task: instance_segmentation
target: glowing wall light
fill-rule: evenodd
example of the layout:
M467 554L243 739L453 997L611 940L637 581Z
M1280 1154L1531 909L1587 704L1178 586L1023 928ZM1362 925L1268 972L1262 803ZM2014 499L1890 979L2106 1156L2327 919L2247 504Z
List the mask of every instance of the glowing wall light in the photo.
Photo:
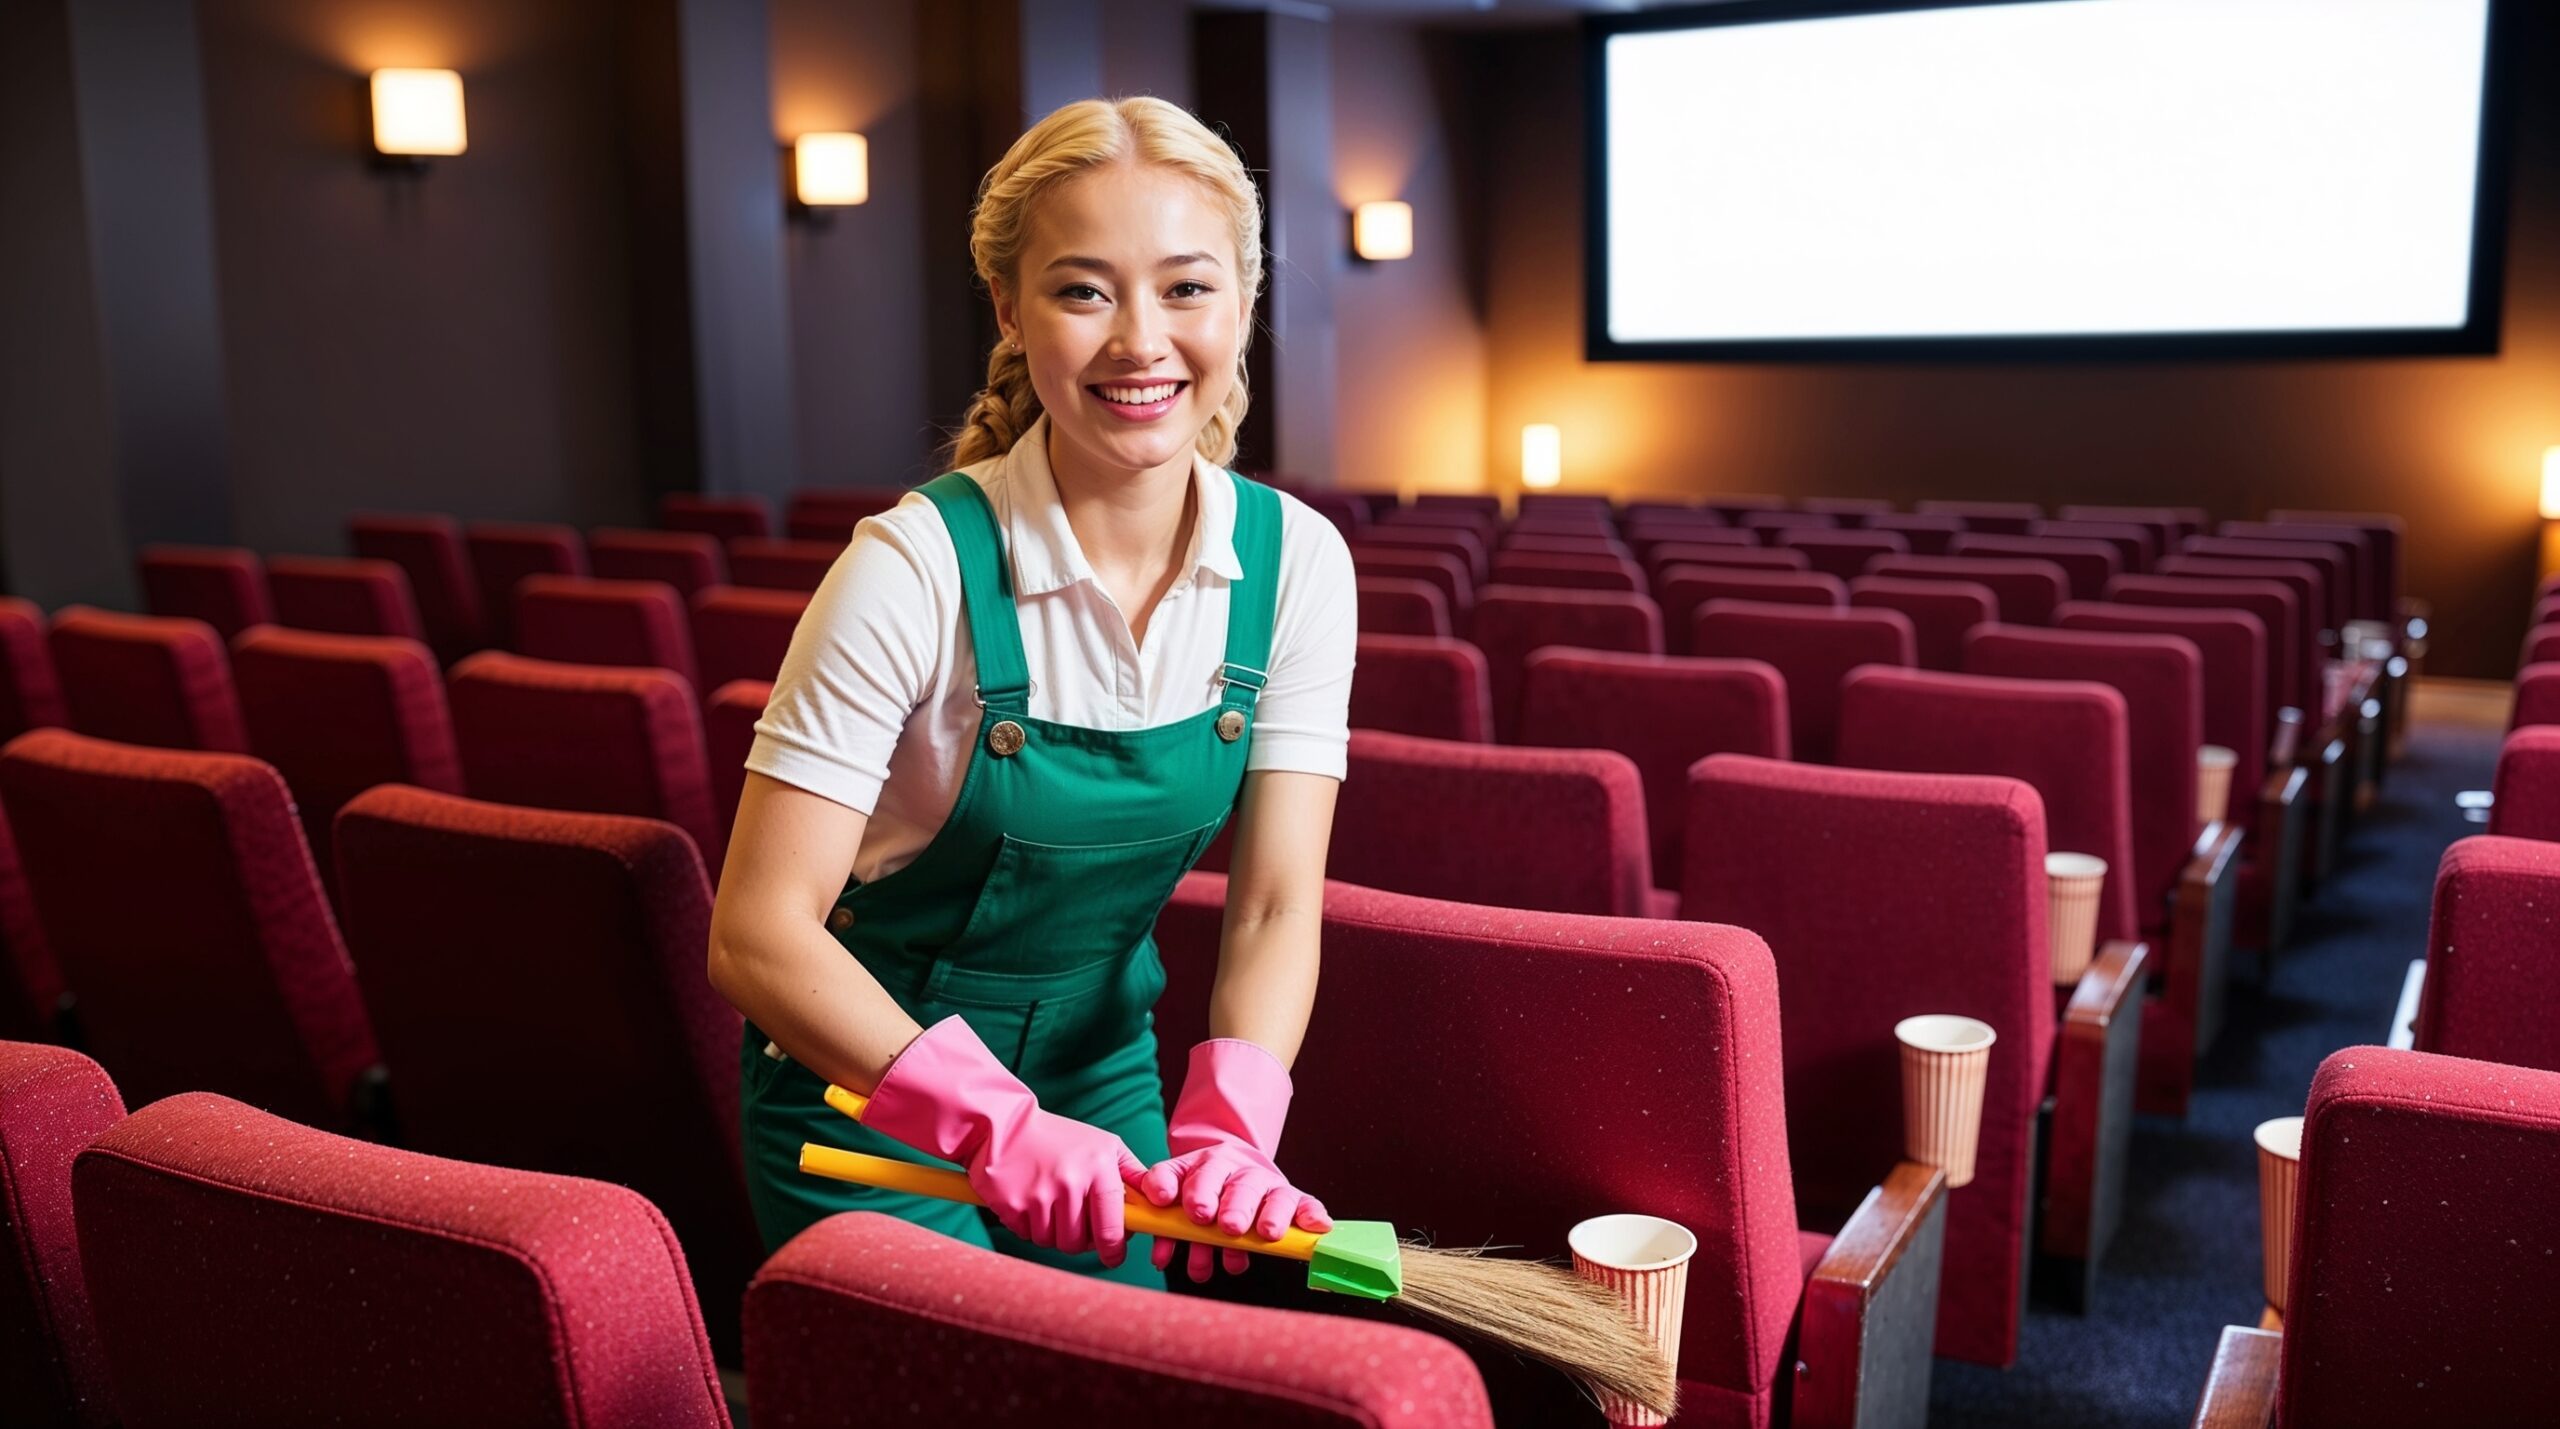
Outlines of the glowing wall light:
M2560 445L2545 449L2542 462L2542 479L2540 499L2540 516L2547 521L2560 521Z
M1542 489L1554 487L1560 483L1561 462L1560 429L1554 424L1528 424L1522 428L1522 480L1525 487Z
M794 145L795 192L800 204L810 208L838 207L864 204L868 197L867 139L859 133L812 133L800 135Z
M460 155L466 149L463 88L459 74L453 70L388 68L373 71L370 78L374 147L379 154L405 158Z
M1412 212L1409 204L1398 201L1375 201L1358 204L1353 212L1354 250L1361 258L1372 261L1400 260L1410 257L1413 248Z

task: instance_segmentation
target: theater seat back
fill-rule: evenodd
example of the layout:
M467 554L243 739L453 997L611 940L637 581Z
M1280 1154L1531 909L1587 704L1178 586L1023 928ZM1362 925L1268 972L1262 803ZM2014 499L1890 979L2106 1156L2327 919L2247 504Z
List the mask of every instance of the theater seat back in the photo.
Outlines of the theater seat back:
M0 1404L7 1405L9 1423L36 1429L103 1429L118 1422L81 1265L72 1202L72 1163L76 1153L125 1114L115 1086L93 1060L66 1048L0 1041L0 1209L0 1379Z

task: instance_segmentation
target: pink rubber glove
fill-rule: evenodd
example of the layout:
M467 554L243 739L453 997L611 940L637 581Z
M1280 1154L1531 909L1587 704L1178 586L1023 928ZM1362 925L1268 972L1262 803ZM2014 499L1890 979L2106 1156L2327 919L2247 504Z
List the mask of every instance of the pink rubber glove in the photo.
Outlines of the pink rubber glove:
M1195 1221L1239 1234L1250 1230L1265 1239L1277 1239L1292 1226L1320 1234L1334 1227L1320 1201L1294 1188L1273 1161L1293 1089L1289 1073L1268 1050L1243 1039L1215 1039L1197 1044L1190 1053L1184 1086L1167 1125L1170 1158L1147 1170L1137 1187L1157 1207L1172 1206L1178 1198ZM1243 1273L1251 1258L1243 1251L1225 1250L1214 1260L1209 1246L1157 1237L1152 1258L1158 1269L1168 1268L1178 1244L1189 1244L1188 1273L1194 1282L1206 1282L1221 1259L1229 1274Z
M1032 1091L1003 1066L962 1018L953 1014L921 1033L890 1065L870 1098L861 1121L897 1141L964 1166L970 1184L1006 1229L1027 1242L1069 1253L1098 1252L1106 1268L1119 1266L1126 1256L1125 1194L1146 1169L1116 1135L1095 1126L1043 1111Z

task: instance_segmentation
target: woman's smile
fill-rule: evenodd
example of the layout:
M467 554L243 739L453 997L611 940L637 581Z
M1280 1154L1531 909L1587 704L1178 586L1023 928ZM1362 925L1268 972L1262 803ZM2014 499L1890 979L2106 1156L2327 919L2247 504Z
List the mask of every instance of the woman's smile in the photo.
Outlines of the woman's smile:
M1143 382L1124 380L1086 385L1084 390L1095 396L1102 408L1118 419L1134 423L1154 422L1171 412L1191 385L1186 379L1156 379Z

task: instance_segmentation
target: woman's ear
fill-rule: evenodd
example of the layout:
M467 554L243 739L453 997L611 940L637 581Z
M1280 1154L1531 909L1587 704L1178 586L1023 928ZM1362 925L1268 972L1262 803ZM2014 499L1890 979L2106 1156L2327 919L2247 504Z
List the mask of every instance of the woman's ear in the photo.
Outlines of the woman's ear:
M1002 342L1010 344L1019 342L1018 316L1013 295L1001 281L995 281L989 286Z

